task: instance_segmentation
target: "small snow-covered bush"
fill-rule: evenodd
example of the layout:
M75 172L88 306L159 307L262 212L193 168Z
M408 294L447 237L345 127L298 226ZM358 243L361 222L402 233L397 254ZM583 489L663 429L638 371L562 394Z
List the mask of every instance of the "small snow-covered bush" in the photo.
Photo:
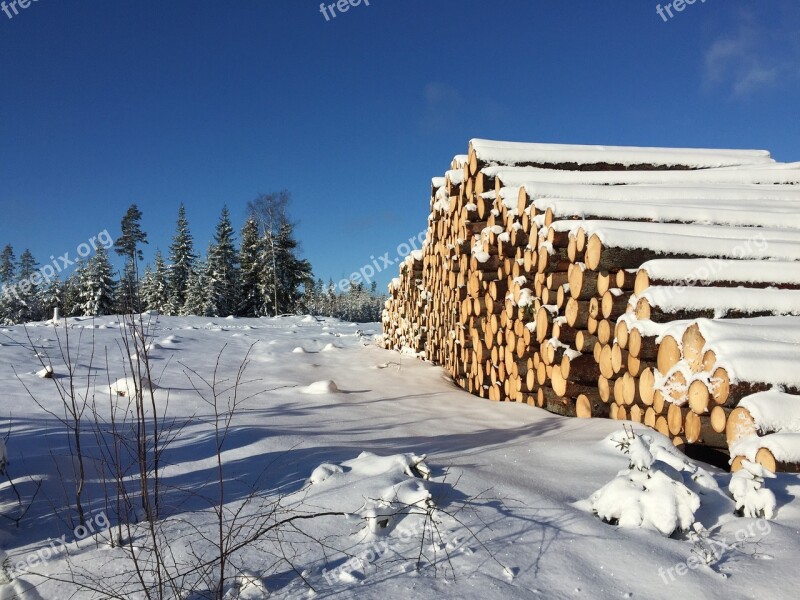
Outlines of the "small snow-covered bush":
M638 435L630 429L612 434L610 439L622 453L629 457L629 468L619 472L614 479L592 495L589 500L593 513L606 522L628 528L642 528L657 531L665 536L670 536L677 531L688 531L694 522L694 516L700 505L700 498L684 484L681 465L676 465L675 457L653 443L653 439L646 435Z
M742 464L742 469L731 476L729 490L736 503L736 514L743 517L773 519L776 504L776 499L772 491L764 487L765 478L775 478L774 474L759 464L744 460Z

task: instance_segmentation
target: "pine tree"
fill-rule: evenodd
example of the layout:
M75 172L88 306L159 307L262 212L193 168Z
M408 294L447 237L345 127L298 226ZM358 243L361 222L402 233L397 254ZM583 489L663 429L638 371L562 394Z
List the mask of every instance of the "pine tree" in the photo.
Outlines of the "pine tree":
M184 205L180 204L176 232L171 245L169 258L170 262L169 280L170 298L169 314L175 315L180 314L186 301L186 297L190 276L195 270L196 257L194 253L193 238L190 232Z
M78 306L79 313L85 316L96 316L109 315L113 313L114 301L113 295L114 291L114 282L112 274L112 270L107 251L103 246L99 246L95 255L88 262L81 266L79 277Z
M138 261L142 260L143 255L139 245L148 243L146 234L141 230L140 223L142 215L136 204L132 204L126 212L121 221L121 234L114 244L115 252L126 259L126 263L118 289L117 308L120 313L141 312L138 285Z
M238 260L234 240L234 232L227 207L224 206L216 230L213 243L209 250L207 258L207 283L209 291L208 301L209 299L208 309L212 315L221 316L228 316L236 313L238 302Z

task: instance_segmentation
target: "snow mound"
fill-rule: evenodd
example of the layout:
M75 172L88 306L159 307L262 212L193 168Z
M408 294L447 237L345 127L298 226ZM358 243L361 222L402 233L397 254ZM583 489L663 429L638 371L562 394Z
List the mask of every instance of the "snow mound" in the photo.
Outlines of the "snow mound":
M42 378L48 379L52 379L54 375L53 370L51 366L47 366L36 372L37 377Z
M167 346L174 345L180 343L180 338L175 335L171 335L158 342L162 346Z
M355 459L341 464L355 474L369 477L387 473L399 472L411 477L418 477L424 479L430 479L430 470L425 463L426 455L402 454L383 457L369 452L363 452Z
M292 351L292 353L299 354L306 354L307 352L304 348L300 347L295 347Z
M399 519L408 514L426 514L429 509L435 508L431 492L424 481L416 480L407 480L388 487L383 490L378 498L368 498L361 512L362 517L366 520L369 531L374 534L378 534L390 528Z
M145 393L159 389L159 386L154 383L146 377L142 378L140 383L137 383L133 377L126 377L116 380L110 387L111 393L121 397L130 397L134 396L137 388L145 391Z
M315 395L320 395L332 393L338 393L339 389L336 383L332 380L321 380L323 381L318 381L311 384L302 390L304 394Z
M344 471L340 466L327 463L323 463L315 469L309 479L310 483L315 484L320 484L334 475L343 473Z
M329 343L322 348L322 352L328 352L335 351L341 349L333 343Z
M343 512L351 512L355 506L361 506L353 515L364 522L367 531L374 535L388 533L399 521L410 515L428 515L435 507L428 481L432 473L425 463L426 455L404 454L381 456L368 452L362 452L358 457L340 464L323 463L315 469L310 478L311 483L323 493L329 490L336 491L337 504L350 507Z
M224 597L224 600L262 600L268 597L269 592L261 577L254 573L246 571L236 576L235 583L232 589L228 591Z
M614 479L592 495L589 500L592 512L604 521L625 528L641 528L656 531L665 536L670 536L677 531L688 531L695 520L695 513L700 509L700 498L685 485L681 471L675 468L675 456L662 450L650 436L638 435L629 430L612 434L609 439L616 444L618 449L630 459L628 468L619 472Z

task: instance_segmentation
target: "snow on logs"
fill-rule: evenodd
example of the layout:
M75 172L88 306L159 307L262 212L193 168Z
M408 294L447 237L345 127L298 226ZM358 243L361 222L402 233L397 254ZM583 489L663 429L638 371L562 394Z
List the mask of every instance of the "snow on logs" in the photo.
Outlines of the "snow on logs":
M780 427L780 410L766 419L745 411L746 398L763 393L800 394L790 365L799 359L800 316L800 164L776 164L766 152L603 147L513 143L473 140L467 154L456 156L444 176L432 179L428 236L422 249L404 260L384 310L384 346L440 363L463 389L491 400L525 402L568 417L626 419L644 423L682 444L699 444L732 452L734 469L744 457L772 468L792 468L791 435L800 435L788 425ZM735 421L748 436L731 436Z

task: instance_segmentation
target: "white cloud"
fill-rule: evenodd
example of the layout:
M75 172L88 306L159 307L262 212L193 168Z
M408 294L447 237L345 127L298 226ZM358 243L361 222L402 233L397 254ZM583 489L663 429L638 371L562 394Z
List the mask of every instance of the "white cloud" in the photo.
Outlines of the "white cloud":
M735 96L747 96L776 87L785 79L795 79L799 74L800 48L797 43L797 32L788 29L796 29L796 25L764 27L757 24L751 16L743 14L738 31L733 35L717 38L705 53L704 68L705 84L710 87L728 88Z

